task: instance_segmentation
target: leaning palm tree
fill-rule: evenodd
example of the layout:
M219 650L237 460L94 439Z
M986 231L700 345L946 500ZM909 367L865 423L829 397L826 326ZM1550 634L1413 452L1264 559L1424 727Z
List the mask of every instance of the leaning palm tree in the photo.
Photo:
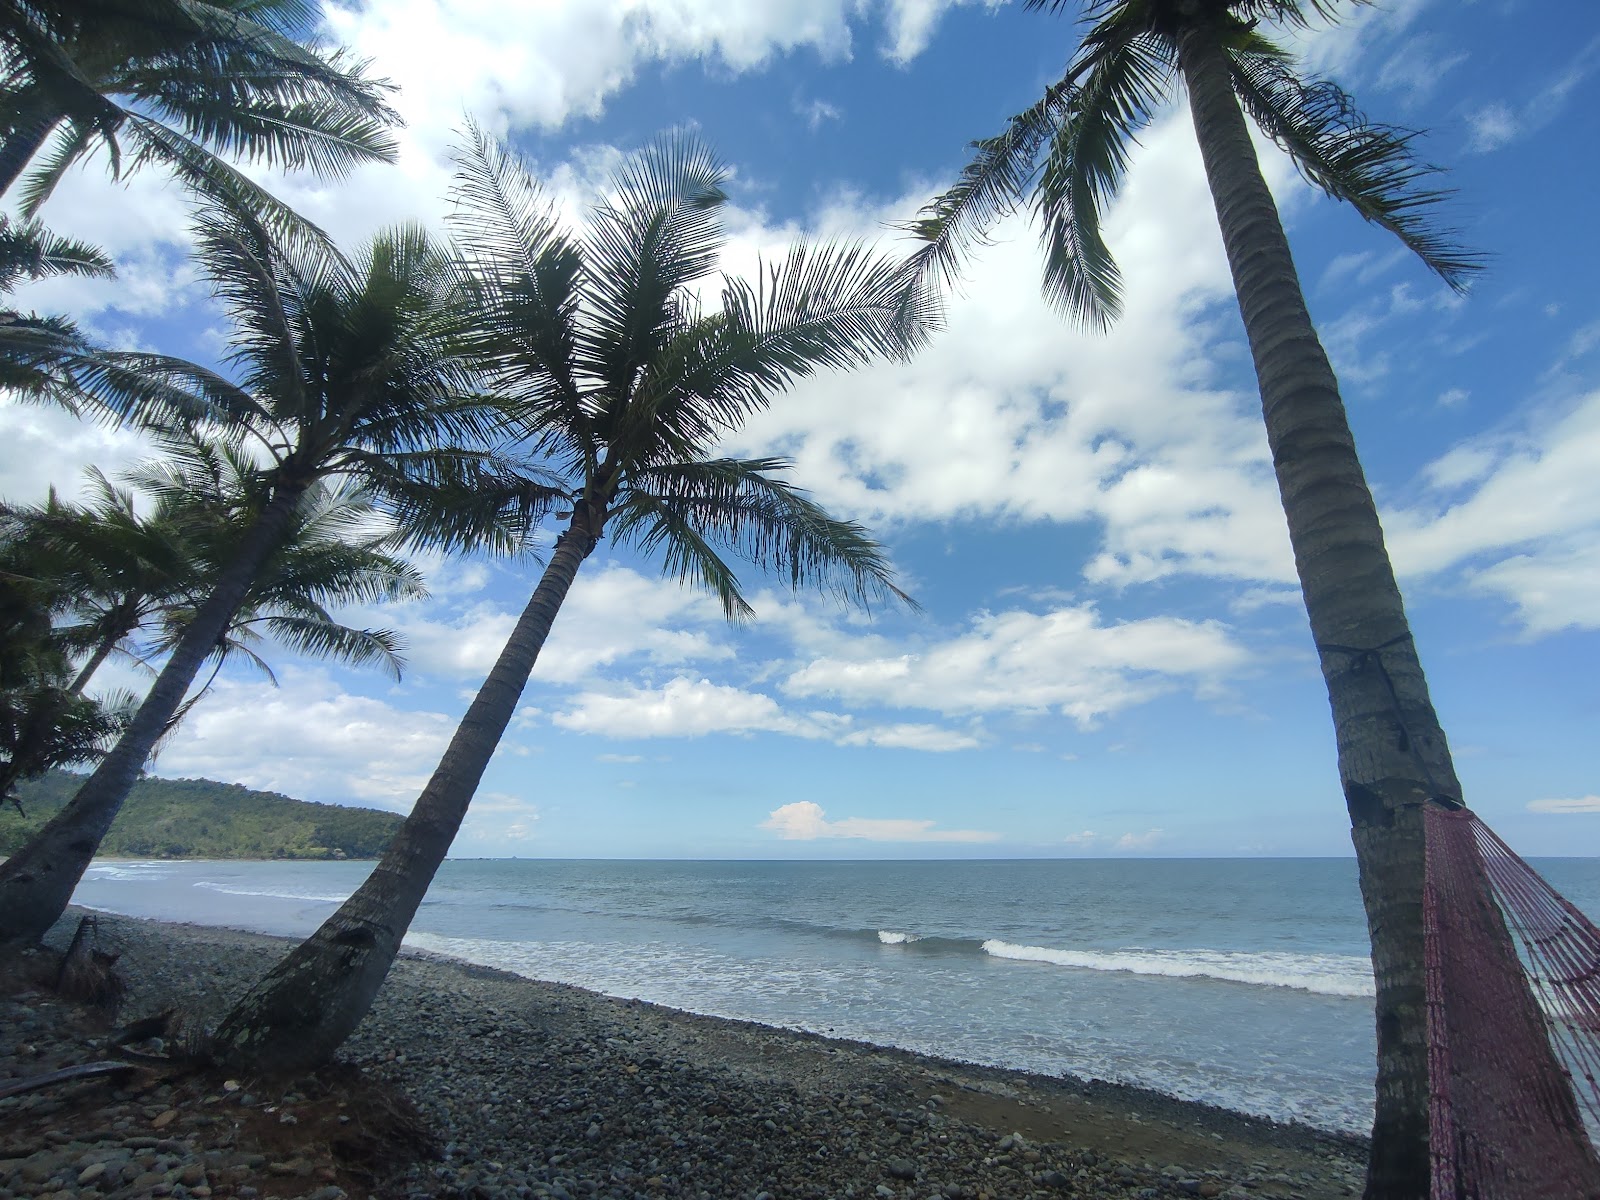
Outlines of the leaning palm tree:
M220 156L229 155L336 176L363 162L393 160L396 145L388 130L398 119L387 101L390 85L365 77L365 64L307 47L299 41L311 12L298 0L0 0L0 196L18 183L22 214L32 217L69 168L97 147L106 150L114 178L152 162L166 166L195 191L267 212L293 227L294 215Z
M711 589L731 620L751 615L725 551L780 572L791 585L820 584L855 602L900 594L882 551L857 524L833 518L782 477L783 460L719 457L715 444L797 377L911 351L926 332L919 313L901 308L896 265L855 246L797 246L753 282L724 277L719 308L704 308L697 290L715 269L725 239L719 217L726 171L690 137L665 137L619 171L585 238L563 229L520 164L473 129L457 175L457 226L477 288L484 353L496 384L521 412L530 440L564 480L564 529L513 632L407 819L370 876L348 901L241 1001L216 1032L221 1058L243 1069L291 1071L327 1058L364 1017L462 820L570 587L603 536L660 556L666 574Z
M518 547L542 493L488 446L503 427L503 406L475 392L470 358L458 339L464 310L451 263L414 227L380 234L355 262L317 243L278 244L259 221L238 211L209 210L198 221L198 262L233 319L237 382L205 368L151 355L114 355L119 371L156 377L162 393L187 391L204 402L223 432L250 445L254 469L236 537L129 727L68 805L0 868L0 941L36 941L60 915L143 764L265 568L288 538L308 495L325 478L361 485L412 544L447 548L473 544L503 550Z
M1131 142L1178 80L1185 90L1257 374L1266 428L1308 616L1333 712L1340 777L1347 802L1373 950L1378 1041L1376 1107L1367 1196L1417 1197L1428 1193L1430 1086L1424 968L1424 807L1460 807L1461 788L1427 686L1331 366L1312 325L1280 220L1250 140L1246 117L1291 157L1306 180L1396 236L1448 284L1459 290L1477 263L1428 222L1428 210L1442 194L1423 185L1432 169L1413 159L1409 133L1368 121L1335 83L1297 75L1291 56L1257 28L1265 20L1294 28L1337 16L1338 0L1095 0L1086 8L1087 31L1065 77L997 136L978 143L956 186L930 204L909 228L927 244L919 251L919 274L950 278L988 225L1030 196L1043 228L1044 294L1059 308L1092 326L1103 326L1118 313L1119 276L1101 232L1101 215L1122 182ZM1027 0L1026 8L1062 11L1066 0Z

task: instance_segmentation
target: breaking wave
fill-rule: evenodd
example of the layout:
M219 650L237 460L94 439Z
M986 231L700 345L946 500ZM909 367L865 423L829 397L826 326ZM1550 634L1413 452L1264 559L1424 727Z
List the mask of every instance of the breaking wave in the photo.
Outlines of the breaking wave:
M1200 977L1256 985L1283 987L1334 996L1367 997L1375 994L1369 959L1351 955L1220 951L1204 949L1174 950L1131 948L1113 951L1075 951L1015 944L992 938L981 945L985 953L998 958L1046 963L1064 967L1170 977Z

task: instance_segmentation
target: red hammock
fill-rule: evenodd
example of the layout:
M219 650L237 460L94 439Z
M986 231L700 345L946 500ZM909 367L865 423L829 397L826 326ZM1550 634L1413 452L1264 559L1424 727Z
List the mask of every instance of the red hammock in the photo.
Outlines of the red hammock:
M1600 1196L1600 1164L1588 1131L1600 1128L1600 931L1468 810L1427 806L1424 909L1431 1109L1432 1200L1591 1200ZM1522 948L1521 969L1508 937L1508 926Z

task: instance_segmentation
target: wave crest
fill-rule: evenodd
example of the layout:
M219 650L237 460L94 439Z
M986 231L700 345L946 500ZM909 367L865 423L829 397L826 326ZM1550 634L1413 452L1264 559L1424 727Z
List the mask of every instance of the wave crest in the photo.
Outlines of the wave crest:
M880 943L887 945L899 945L913 943L921 940L919 936L913 933L893 930L877 930L877 936Z
M1107 952L1066 950L1014 944L992 938L981 945L985 953L998 958L1040 962L1072 968L1172 977L1202 977L1254 985L1284 987L1333 996L1367 997L1375 995L1369 960L1349 955L1219 951L1206 949L1168 950L1136 948Z

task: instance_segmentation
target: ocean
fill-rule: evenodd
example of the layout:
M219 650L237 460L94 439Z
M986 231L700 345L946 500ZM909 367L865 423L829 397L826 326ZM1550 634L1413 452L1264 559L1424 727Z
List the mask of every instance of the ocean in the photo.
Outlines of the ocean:
M710 1015L744 1019L1048 1075L1065 1073L1140 1085L1188 1099L1338 1131L1365 1132L1370 1123L1374 1048L1371 974L1353 859L877 862L454 860L444 863L407 937L407 945L523 974ZM81 905L126 914L292 935L308 934L366 877L369 862L101 861L91 865L74 898ZM1586 913L1600 912L1600 860L1560 859L1535 865Z

